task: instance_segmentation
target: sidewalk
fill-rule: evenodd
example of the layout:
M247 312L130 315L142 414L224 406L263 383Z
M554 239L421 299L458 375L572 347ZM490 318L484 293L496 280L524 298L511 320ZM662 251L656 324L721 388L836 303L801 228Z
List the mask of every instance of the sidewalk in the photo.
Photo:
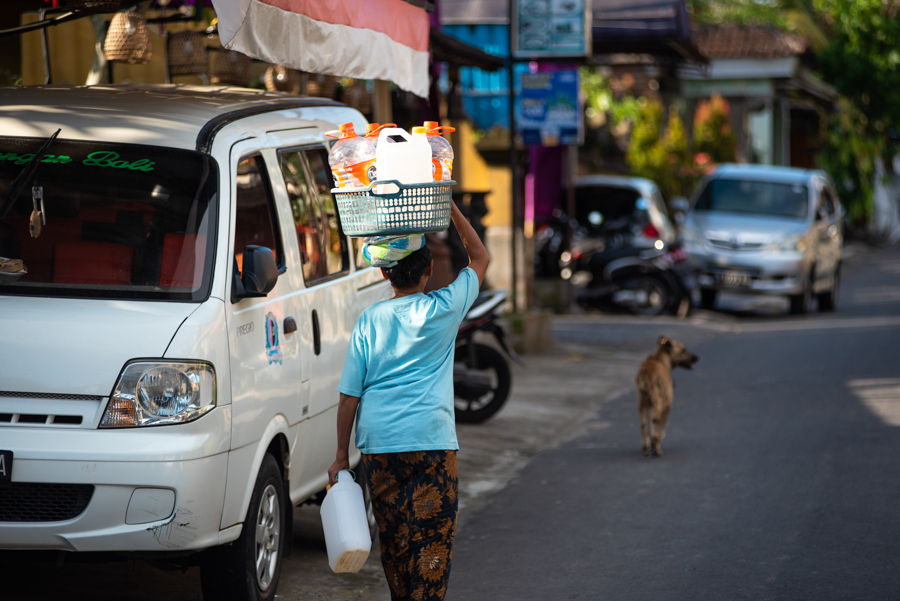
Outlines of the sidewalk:
M572 342L558 342L544 354L525 356L526 368L514 366L512 395L506 405L497 416L483 424L459 424L460 520L456 537L478 537L477 532L467 531L466 519L495 492L499 490L535 455L591 429L603 429L603 422L591 419L603 403L631 389L638 366L651 349L641 353L613 352L594 345ZM317 507L303 507L295 510L295 551L283 565L278 597L289 600L356 601L384 601L389 598L376 547L363 569L357 574L333 574L328 567Z

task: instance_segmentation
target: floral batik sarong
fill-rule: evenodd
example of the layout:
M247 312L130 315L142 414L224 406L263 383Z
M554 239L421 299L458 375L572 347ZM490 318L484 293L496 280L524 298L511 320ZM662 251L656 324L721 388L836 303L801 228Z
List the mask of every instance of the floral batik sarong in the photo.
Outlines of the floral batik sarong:
M421 451L413 452L363 455L362 460L379 530L381 558L393 601L439 601L444 599L449 578L458 506L458 479L456 451Z

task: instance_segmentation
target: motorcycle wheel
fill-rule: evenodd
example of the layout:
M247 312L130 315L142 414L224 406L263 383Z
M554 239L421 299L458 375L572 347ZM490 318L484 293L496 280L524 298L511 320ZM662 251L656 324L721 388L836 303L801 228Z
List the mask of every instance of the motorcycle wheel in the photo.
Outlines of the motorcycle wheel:
M635 291L635 303L631 308L634 314L644 316L656 316L662 314L668 307L670 293L668 287L664 282L657 278L648 276L640 278L630 287Z
M482 395L468 394L464 397L456 394L460 389L456 387L454 398L456 421L466 423L482 423L497 413L506 401L511 387L511 371L505 358L497 351L491 347L481 344L474 344L474 361L470 358L468 344L458 346L455 352L455 362L466 364L467 370L477 370L489 378L490 382L489 390Z

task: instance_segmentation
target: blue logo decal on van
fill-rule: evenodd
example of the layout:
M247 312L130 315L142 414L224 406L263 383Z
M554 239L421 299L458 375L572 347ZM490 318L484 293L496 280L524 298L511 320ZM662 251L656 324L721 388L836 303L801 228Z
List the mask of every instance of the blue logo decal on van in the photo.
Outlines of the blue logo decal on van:
M266 317L266 353L269 365L275 363L282 364L283 356L280 349L278 327L274 314L270 312Z

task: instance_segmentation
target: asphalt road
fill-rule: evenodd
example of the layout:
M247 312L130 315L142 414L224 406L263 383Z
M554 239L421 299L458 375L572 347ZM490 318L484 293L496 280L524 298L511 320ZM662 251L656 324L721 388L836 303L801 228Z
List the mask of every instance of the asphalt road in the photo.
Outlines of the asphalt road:
M483 425L461 427L461 515L448 600L667 599L900 599L900 378L895 340L900 332L900 252L900 248L866 255L845 279L837 314L789 317L785 300L724 295L716 312L697 311L690 319L589 315L559 317L554 324L555 347L546 354L527 357L528 368L515 368L513 397L497 417ZM134 559L112 561L109 556L0 552L0 601L49 601L59 599L102 601L201 601L198 570L166 571ZM375 553L360 574L333 575L327 567L317 510L308 506L295 511L295 553L285 562L278 598L309 601L385 601L388 595ZM641 456L637 409L632 388L636 367L662 333L681 341L702 358L693 372L676 371L676 396L662 459Z
M866 263L844 278L837 314L795 317L781 313L767 300L756 310L742 298L722 298L724 312L697 316L681 324L578 317L557 322L557 337L620 349L644 348L664 329L701 358L694 371L676 371L675 399L661 459L641 456L637 404L632 392L603 405L592 418L591 432L537 456L467 521L456 542L448 601L482 599L518 601L560 599L670 600L775 599L900 599L900 351L900 249L871 253Z

